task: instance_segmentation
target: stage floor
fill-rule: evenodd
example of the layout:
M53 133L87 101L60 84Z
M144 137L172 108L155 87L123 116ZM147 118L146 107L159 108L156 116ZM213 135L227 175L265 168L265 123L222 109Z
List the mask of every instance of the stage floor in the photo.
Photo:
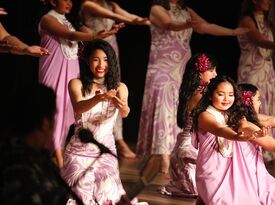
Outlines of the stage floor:
M136 159L129 159L121 158L119 161L121 178L126 192L132 195L136 193L139 201L145 201L149 203L149 205L195 205L195 199L190 199L175 197L166 196L161 194L157 191L157 188L168 183L170 178L161 174L157 174L145 187L140 186L139 179L140 181L140 176L141 164L140 160ZM269 163L267 165L267 169L275 178L275 164ZM130 146L134 151L134 146L130 144ZM138 188L141 187L141 189Z
M168 183L169 179L165 176L161 174L157 174L150 183L139 191L140 184L138 182L140 179L140 161L137 159L126 159L122 158L121 160L120 158L120 171L122 182L127 193L133 194L133 192L138 193L137 197L139 201L145 201L149 203L149 205L195 205L195 199L189 199L174 197L167 196L160 194L157 190L157 188Z

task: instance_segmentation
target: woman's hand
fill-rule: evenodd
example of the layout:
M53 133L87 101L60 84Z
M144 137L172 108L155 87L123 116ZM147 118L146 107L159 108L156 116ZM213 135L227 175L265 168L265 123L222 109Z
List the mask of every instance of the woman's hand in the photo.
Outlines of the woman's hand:
M5 10L4 8L0 7L0 15L7 15L8 14Z
M260 128L254 124L246 120L245 116L241 121L240 124L238 131L238 134L235 136L244 140L252 140L256 138L265 136L267 134L268 130L268 128L266 127Z
M121 28L125 27L125 24L124 23L121 23L117 24L113 25L113 26L110 30L106 31L104 30L97 33L94 37L96 39L103 39L109 36L116 34Z
M117 108L121 108L126 105L126 103L118 97L116 96L114 96L112 100L113 100L113 102L116 106Z
M138 17L134 19L133 20L133 24L140 25L150 25L151 24L149 19L147 18Z
M261 130L255 131L252 133L253 137L252 140L257 138L264 137L267 135L268 135L269 130L270 132L270 127L268 126L266 127L265 125Z
M29 46L24 49L24 52L28 55L36 57L45 56L49 55L49 53L48 49L40 47L41 46L32 45L34 46Z
M127 117L130 111L130 109L127 103L123 100L116 96L112 98L113 102L115 105L120 111L121 117Z
M105 93L100 93L100 92L99 90L95 92L96 97L97 97L101 100L99 101L104 101L109 100L115 97L117 93L118 92L114 89L112 89L110 90Z

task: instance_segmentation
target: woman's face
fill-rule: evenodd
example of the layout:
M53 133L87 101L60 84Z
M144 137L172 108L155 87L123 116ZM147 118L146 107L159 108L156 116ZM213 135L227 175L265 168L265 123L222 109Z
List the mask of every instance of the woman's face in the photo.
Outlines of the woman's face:
M257 114L258 112L259 114L259 109L261 104L260 97L260 92L258 91L257 90L255 96L252 97L253 106Z
M216 67L213 69L211 69L201 73L200 74L201 83L204 84L202 83L206 83L208 84L213 77L214 79L217 75L216 71Z
M271 3L271 0L253 0L253 1L255 5L256 11L260 12L264 12L269 11Z
M224 111L228 110L233 104L235 99L234 93L234 89L232 85L228 82L223 82L219 84L213 94L212 99L212 104L217 110Z
M89 63L90 67L91 70L95 78L104 78L106 74L109 70L108 65L108 59L106 54L103 50L99 49L97 49L91 54Z
M63 14L69 14L72 8L72 0L51 0L51 3L53 7L58 13Z

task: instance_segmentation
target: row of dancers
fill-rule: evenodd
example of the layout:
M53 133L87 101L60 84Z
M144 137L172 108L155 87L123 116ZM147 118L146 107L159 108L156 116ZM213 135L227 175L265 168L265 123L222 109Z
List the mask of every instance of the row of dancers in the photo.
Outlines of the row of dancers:
M114 24L115 21L144 25L150 25L152 39L150 56L146 80L137 149L137 156L152 155L148 163L154 161L154 156L161 156L160 172L167 173L172 168L173 160L173 154L170 162L170 156L180 144L181 128L185 133L190 125L187 117L192 110L185 97L182 103L180 84L183 83L182 76L187 75L188 63L192 53L189 44L192 31L217 35L237 36L244 50L248 51L240 59L240 64L244 64L243 69L238 68L243 74L238 76L245 76L244 82L252 83L257 86L261 93L262 111L266 114L272 114L274 75L270 50L275 46L270 34L271 30L266 23L270 2L266 0L262 2L244 1L244 15L239 28L231 29L208 23L182 1L173 0L165 1L153 1L149 19L137 16L124 11L114 2L104 1L83 1L80 12L90 11L82 26L83 31L77 31L64 15L70 13L72 6L71 1L59 0L44 1L52 9L40 19L39 30L41 38L41 47L35 47L40 51L39 70L39 82L53 88L57 98L57 110L53 135L53 143L49 144L49 148L54 150L58 165L66 181L73 187L84 202L93 200L100 204L109 200L111 204L119 201L120 195L124 194L123 189L117 188L117 194L112 195L112 200L107 197L107 191L101 194L93 195L87 192L86 188L91 192L91 187L82 187L83 183L73 185L76 179L65 176L74 173L77 178L90 163L80 164L89 156L91 162L99 152L92 144L83 144L74 134L65 150L65 164L63 160L63 151L69 127L75 121L77 134L77 125L86 124L93 132L97 139L107 145L113 153L117 155L113 140L110 138L113 125L122 124L114 121L119 109L122 117L128 116L129 108L127 103L128 93L127 86L119 81L119 71L114 70L111 77L105 76L109 69L119 69L117 59L118 53L112 43L114 34L122 28L125 24ZM108 175L107 171L110 167L106 163L98 161L99 168L106 167L106 172L101 172L105 181L90 184L93 188L102 186L102 182L120 187L121 183L117 177L117 164L114 164L114 179ZM90 51L85 46L81 57L83 57L83 65L79 66L78 46L76 41L92 41ZM99 43L103 47L97 48L95 38L102 38L110 42L105 47ZM101 175L96 171L96 167L86 179L92 180ZM205 61L209 63L209 57L205 55L198 55L198 62ZM202 85L191 87L200 93L203 86L211 80L205 80ZM88 30L89 22L100 29ZM179 122L184 113L176 114L181 108L185 112L183 122ZM210 204L209 198L199 195L206 204ZM249 68L258 73L252 75L247 71L242 71ZM215 77L216 71L212 69L208 78ZM112 18L111 26L106 29L107 22ZM76 79L80 74L79 83L69 80ZM116 55L107 53L113 49L116 51ZM108 137L108 142L101 138L104 134ZM4 45L13 50L17 46ZM193 106L198 102L199 98L194 98ZM96 113L92 114L88 112L92 107ZM136 156L128 150L130 157ZM30 47L24 46L25 53ZM184 93L191 98L194 93L190 94ZM242 137L240 133L235 133L237 137ZM208 68L206 63L201 69ZM257 56L257 63L252 59ZM102 50L104 54L95 51ZM66 91L69 82L69 92ZM107 117L112 121L107 123ZM198 70L202 73L207 70ZM197 162L196 155L193 160ZM98 74L104 74L103 78ZM75 203L73 199L69 203ZM86 182L85 176L82 181ZM92 70L93 66L98 68ZM196 190L193 194L197 196ZM79 166L79 170L74 168ZM73 105L71 109L71 101Z

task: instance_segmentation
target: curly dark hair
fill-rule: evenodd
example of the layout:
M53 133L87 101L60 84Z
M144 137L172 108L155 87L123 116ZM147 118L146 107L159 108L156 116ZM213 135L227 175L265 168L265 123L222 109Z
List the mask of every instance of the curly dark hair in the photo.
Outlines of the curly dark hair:
M253 105L245 105L244 103L245 111L245 115L248 121L249 121L255 124L260 127L262 127L262 125L260 123ZM253 96L255 96L258 89L257 87L251 84L245 83L241 84L238 84L238 88L240 92L245 91L249 91L253 93Z
M200 114L206 110L209 105L212 105L212 101L211 99L213 95L214 92L221 83L226 82L230 83L233 86L234 94L235 99L233 105L226 111L227 117L228 115L227 125L236 131L238 129L240 121L244 116L247 117L246 109L242 102L237 85L236 84L230 77L224 76L217 76L216 78L212 79L206 89L205 93L192 113L193 121L193 126L194 130L198 130L198 118Z
M115 89L118 87L120 80L120 73L119 69L118 60L115 52L111 45L107 42L103 40L99 39L96 39L86 44L80 58L80 79L83 85L83 95L85 95L85 93L90 93L90 86L94 77L89 65L89 61L91 56L95 50L99 49L104 51L106 53L108 64L109 70L107 74L105 76L105 81L104 83L109 91L111 89Z
M167 0L153 0L152 2L152 6L155 5L159 5L163 7L168 10L169 10L171 9L169 3L169 1ZM177 4L183 9L186 9L187 5L186 6L186 1L184 0L178 0Z
M182 78L182 82L179 91L179 102L177 112L177 124L180 128L184 128L186 126L188 119L189 114L188 113L188 103L189 101L194 95L201 83L200 75L200 71L197 70L195 65L197 61L198 58L203 54L208 57L210 61L210 66L209 64L208 70L212 70L213 69L217 66L217 62L215 58L209 54L203 53L197 53L190 58L186 65L186 68Z

